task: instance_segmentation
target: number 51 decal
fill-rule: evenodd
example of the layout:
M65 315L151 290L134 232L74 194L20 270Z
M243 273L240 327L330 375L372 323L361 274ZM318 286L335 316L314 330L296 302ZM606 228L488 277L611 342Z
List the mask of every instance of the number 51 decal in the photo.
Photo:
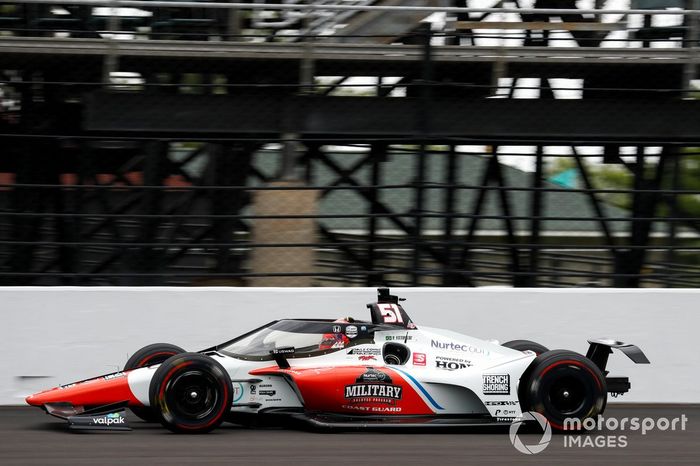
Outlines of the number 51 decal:
M403 323L402 315L397 305L393 304L383 304L378 305L385 324L386 323Z

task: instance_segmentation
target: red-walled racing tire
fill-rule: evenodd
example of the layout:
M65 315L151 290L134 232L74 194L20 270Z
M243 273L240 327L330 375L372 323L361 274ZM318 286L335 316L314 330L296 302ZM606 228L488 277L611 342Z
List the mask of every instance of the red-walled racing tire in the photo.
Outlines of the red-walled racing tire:
M583 422L589 418L595 418L604 411L607 399L607 388L605 378L597 366L589 359L575 352L564 350L553 350L541 354L533 361L520 380L519 395L523 412L534 411L543 415L555 430L580 430ZM573 425L566 425L565 419L579 420Z
M197 353L184 353L173 356L164 362L156 371L151 381L149 393L151 407L163 426L176 433L203 433L211 431L220 425L229 413L233 402L233 392L230 377L222 365L210 357Z
M145 346L134 353L127 361L124 367L124 371L159 364L176 354L184 353L185 350L175 345L164 343L156 343ZM146 422L158 422L158 418L153 412L150 407L142 406L129 408L135 415Z

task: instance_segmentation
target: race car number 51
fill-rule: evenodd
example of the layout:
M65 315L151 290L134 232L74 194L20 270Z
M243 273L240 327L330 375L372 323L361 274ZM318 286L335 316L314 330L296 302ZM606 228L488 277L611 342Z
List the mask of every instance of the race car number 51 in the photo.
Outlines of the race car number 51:
M385 323L404 323L400 312L395 304L380 304L378 305Z

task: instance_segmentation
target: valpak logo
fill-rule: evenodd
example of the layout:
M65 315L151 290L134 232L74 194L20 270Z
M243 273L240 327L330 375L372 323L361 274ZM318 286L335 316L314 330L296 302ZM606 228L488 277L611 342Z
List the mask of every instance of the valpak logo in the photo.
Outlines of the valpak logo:
M112 413L101 417L93 417L92 422L97 425L103 425L107 426L116 425L121 425L125 424L125 418L119 413Z

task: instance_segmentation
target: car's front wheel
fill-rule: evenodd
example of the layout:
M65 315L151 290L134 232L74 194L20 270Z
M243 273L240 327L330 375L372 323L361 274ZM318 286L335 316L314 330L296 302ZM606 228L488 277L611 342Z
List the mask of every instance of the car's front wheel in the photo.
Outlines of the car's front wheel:
M587 358L575 352L563 350L547 351L535 358L520 381L519 394L523 411L534 411L543 415L556 430L580 430L586 419L595 418L604 411L607 399L607 388L605 378L597 366Z
M134 353L127 361L123 370L131 370L158 364L163 362L174 355L186 352L183 348L167 343L156 343L145 346ZM142 406L136 406L130 408L135 415L146 422L158 422L158 418L150 407Z
M233 400L232 384L228 374L221 364L209 357L198 353L183 353L169 358L157 369L152 379L149 392L150 404L159 421L168 429L177 433L203 433L208 432L219 426L230 411Z

